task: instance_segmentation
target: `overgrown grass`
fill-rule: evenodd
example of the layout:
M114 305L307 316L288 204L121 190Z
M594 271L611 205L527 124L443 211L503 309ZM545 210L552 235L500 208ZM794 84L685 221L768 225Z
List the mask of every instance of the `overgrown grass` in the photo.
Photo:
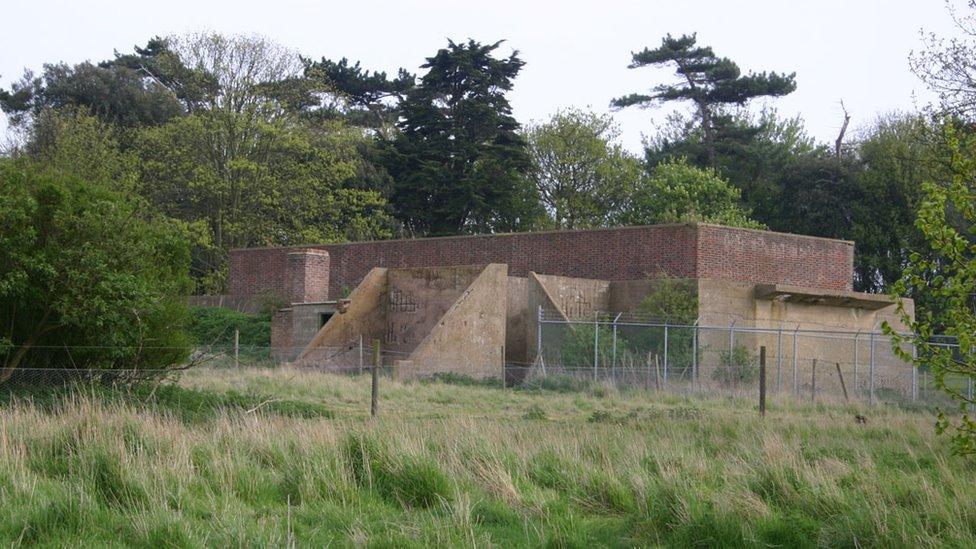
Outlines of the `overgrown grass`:
M368 420L369 380L306 372L219 369L188 373L178 386L140 387L125 393L83 388L30 399L8 397L0 406L0 537L5 544L61 546L122 545L162 547L298 545L445 546L751 546L755 547L870 546L976 546L976 464L948 455L945 444L933 435L933 416L894 408L856 405L801 405L773 399L766 420L758 419L753 402L691 399L650 393L519 391L471 385L381 383L380 419ZM854 413L868 416L867 425L855 424Z

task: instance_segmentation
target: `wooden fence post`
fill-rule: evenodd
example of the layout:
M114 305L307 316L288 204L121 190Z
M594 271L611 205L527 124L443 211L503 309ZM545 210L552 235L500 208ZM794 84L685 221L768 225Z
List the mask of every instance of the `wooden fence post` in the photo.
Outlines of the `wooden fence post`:
M234 362L235 368L239 367L239 329L235 328L234 337Z
M841 385L845 399L845 401L849 401L848 393L846 388L846 384L844 378L842 374L840 363L836 363L836 368Z
M379 339L375 339L373 346L373 365L371 375L371 417L376 418L378 411L378 375L381 364L380 342Z

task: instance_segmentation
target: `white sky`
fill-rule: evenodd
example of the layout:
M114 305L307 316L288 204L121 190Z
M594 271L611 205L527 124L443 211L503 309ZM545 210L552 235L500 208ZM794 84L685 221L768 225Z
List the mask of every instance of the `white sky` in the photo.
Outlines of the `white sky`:
M919 28L945 35L953 34L953 27L941 0L823 0L675 1L566 0L559 2L496 0L465 2L458 0L342 1L173 0L153 3L98 1L17 0L3 7L0 22L0 82L5 88L28 67L39 72L43 62L110 59L114 49L127 52L152 36L207 29L228 33L261 33L308 56L361 60L366 68L393 71L401 65L413 71L450 38L459 41L470 37L484 42L506 39L505 52L518 48L526 64L510 97L519 121L543 120L560 107L579 106L607 112L611 98L644 90L670 76L666 71L626 69L631 51L659 45L662 35L698 32L699 43L712 46L718 55L730 57L745 70L797 72L798 91L773 103L783 115L802 115L810 133L822 140L833 140L842 120L839 102L843 98L855 126L868 124L878 113L912 109L932 99L907 66L908 52L920 46ZM671 107L647 110L629 109L614 114L623 128L623 143L634 152L641 150L641 134L650 134Z

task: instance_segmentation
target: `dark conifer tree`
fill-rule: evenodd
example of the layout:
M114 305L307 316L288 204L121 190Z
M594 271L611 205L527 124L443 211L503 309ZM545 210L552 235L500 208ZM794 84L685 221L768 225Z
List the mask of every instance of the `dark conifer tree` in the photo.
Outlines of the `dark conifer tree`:
M663 84L653 87L650 94L631 94L614 100L613 105L620 108L634 105L643 106L657 102L680 101L691 101L695 107L702 134L706 157L709 165L715 167L716 150L724 139L742 139L741 128L735 125L726 108L732 106L742 106L752 99L765 96L784 96L795 90L795 74L784 74L775 72L743 75L737 64L727 58L716 56L711 47L697 46L695 34L675 38L668 34L657 49L647 49L633 53L630 68L639 68L649 66L673 66L681 81L675 84Z
M422 66L427 72L401 105L397 136L386 147L385 164L394 181L392 202L396 213L407 229L419 234L442 235L523 228L539 214L539 204L534 190L522 175L530 165L524 141L518 134L519 124L514 118L506 95L523 64L516 51L505 59L491 56L502 42L486 45L471 40L460 44L449 41L448 47L440 50Z

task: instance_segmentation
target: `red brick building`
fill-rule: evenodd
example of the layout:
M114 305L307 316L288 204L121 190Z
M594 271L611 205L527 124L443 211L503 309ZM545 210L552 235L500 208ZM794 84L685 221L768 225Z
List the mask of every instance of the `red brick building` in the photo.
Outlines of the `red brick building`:
M559 231L411 239L290 247L239 249L230 251L229 294L239 297L273 294L293 303L324 302L346 296L373 267L403 268L507 263L510 276L524 277L529 273L618 281L665 276L694 279L705 278L754 283L772 283L842 291L852 289L854 242L697 223L662 225L574 231Z

